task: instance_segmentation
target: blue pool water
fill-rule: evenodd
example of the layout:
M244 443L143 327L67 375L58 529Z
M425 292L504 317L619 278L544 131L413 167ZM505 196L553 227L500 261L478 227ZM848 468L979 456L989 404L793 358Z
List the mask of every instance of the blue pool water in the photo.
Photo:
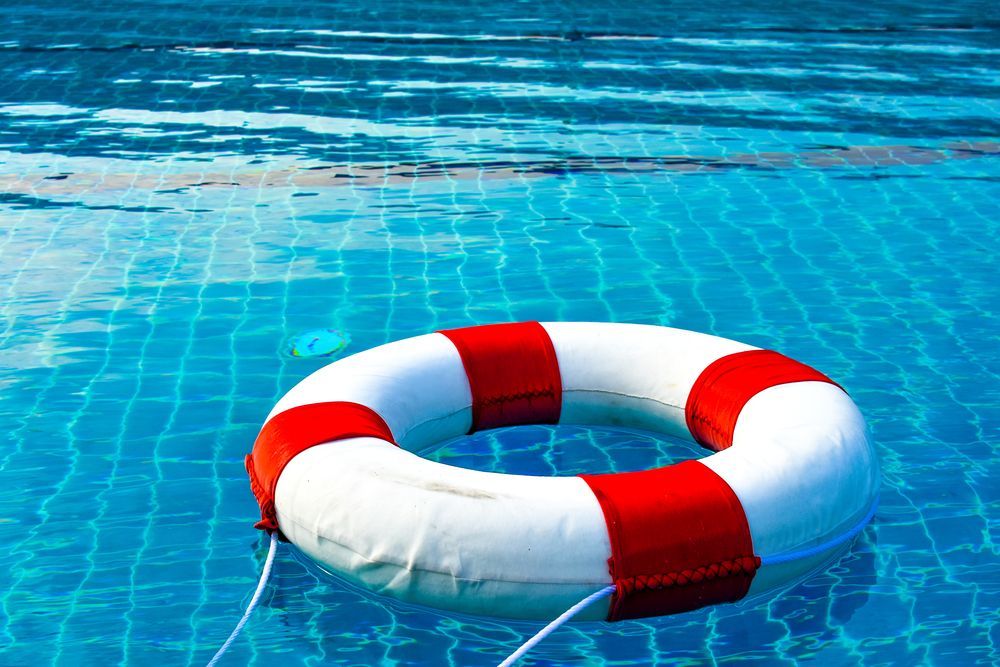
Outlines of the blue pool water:
M290 355L289 341L306 332L334 329L351 337L346 353L440 328L510 320L604 320L674 325L772 347L823 370L847 387L869 420L883 466L882 507L847 558L809 580L778 595L668 618L566 627L532 653L528 664L990 665L1000 663L1000 361L997 319L1000 213L1000 20L995 3L698 2L348 1L334 3L23 0L0 9L0 665L203 664L227 635L252 591L265 552L241 460L277 397L329 358ZM451 615L385 601L317 573L283 547L263 606L227 658L233 665L493 665L539 626ZM694 455L687 447L643 434L541 427L486 433L423 453L440 460L487 470L546 474L638 469Z

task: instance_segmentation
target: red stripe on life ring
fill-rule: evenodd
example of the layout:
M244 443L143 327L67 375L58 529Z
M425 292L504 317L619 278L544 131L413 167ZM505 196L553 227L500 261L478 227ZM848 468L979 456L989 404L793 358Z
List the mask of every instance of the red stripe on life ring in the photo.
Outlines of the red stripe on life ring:
M441 331L457 348L469 381L472 397L472 425L469 432L520 424L543 423L556 423L560 415L562 399L562 384L556 355L550 336L538 322L526 322L478 326Z
M278 414L265 423L256 440L251 454L246 456L245 463L250 479L251 487L261 509L261 520L254 527L270 532L278 530L274 501L276 487L281 473L292 458L310 447L332 441L358 437L374 437L396 444L390 430L383 419L371 409L363 405L350 402L324 402L293 407Z
M767 350L747 350L722 357L705 368L694 383L686 403L685 411L687 426L695 441L712 450L718 451L731 447L737 419L744 406L753 396L770 387L783 384L807 381L820 381L838 385L825 375L806 365L773 351Z
M605 516L612 552L608 567L616 588L607 617L609 621L677 613L713 604L738 600L746 595L760 561L754 554L748 523L739 499L725 481L706 466L696 461L686 461L668 467L638 472L581 476L597 497Z

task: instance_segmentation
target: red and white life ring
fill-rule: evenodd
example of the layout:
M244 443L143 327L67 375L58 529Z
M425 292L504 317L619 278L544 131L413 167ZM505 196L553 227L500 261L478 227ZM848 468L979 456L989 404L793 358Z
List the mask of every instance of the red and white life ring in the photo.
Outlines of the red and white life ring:
M878 492L878 468L861 414L846 393L823 374L775 352L708 335L662 327L629 324L528 322L464 328L409 338L344 358L312 373L279 401L259 434L246 466L263 515L258 527L280 533L320 565L376 592L444 609L511 618L548 619L599 588L614 584L615 594L580 617L612 620L673 613L737 599L781 585L831 560L845 548L833 539L864 519ZM566 477L538 477L479 472L428 461L406 451L475 431L516 424L557 423L630 426L693 440L716 452L704 458L646 471ZM779 558L792 551L802 557Z

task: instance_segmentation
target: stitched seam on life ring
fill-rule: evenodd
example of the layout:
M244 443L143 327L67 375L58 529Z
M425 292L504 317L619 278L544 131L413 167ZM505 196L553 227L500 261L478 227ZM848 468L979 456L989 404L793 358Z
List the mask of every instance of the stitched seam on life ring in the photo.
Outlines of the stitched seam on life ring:
M581 393L604 394L652 402L665 407L672 408L676 410L684 411L684 406L676 405L673 403L667 402L654 397L613 391L592 389L567 389L563 388L563 394L572 393Z
M564 388L562 392L564 395L568 393L584 393L605 394L651 402L669 408L683 412L684 408L675 404L662 401L653 397L602 390L576 389L568 390ZM465 411L473 409L470 404L441 416L418 422L405 430L401 436L396 439L401 443L409 436L411 432L428 424L435 422L445 421Z
M684 587L730 577L753 574L760 567L761 559L756 556L739 556L695 568L649 575L638 575L616 579L615 584L618 589L627 594L644 591L650 591Z
M584 393L605 394L652 402L662 406L683 412L684 408L675 404L662 401L653 397L602 390L576 389L568 390L564 388L562 392L564 395L568 393ZM472 409L472 405L470 404L441 416L432 418L418 422L405 430L402 435L398 440L401 444L411 432L428 424L435 422L445 421L465 411Z
M470 403L470 405L454 411L442 416L429 419L417 423L404 431L401 437L397 439L401 446L408 436L415 430L431 423L446 421L466 411L471 411L472 407ZM435 443L429 443L425 446L437 445L444 441L439 441Z
M479 400L480 404L486 406L492 406L518 400L529 399L543 397L555 397L555 391L551 388L546 389L530 390L517 392L506 394L500 394L484 397Z

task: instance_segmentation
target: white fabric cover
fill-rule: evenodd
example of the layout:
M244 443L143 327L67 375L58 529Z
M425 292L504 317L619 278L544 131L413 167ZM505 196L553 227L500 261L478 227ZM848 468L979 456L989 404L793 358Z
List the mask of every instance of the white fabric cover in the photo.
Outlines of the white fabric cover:
M307 377L278 402L271 416L296 405L341 400L364 404L382 415L402 449L375 438L355 438L309 448L288 463L276 487L278 523L289 540L321 565L375 591L408 601L456 611L506 617L548 619L609 582L610 545L601 508L587 485L577 477L532 477L476 472L424 460L405 450L467 433L471 423L471 393L460 358L451 341L438 333L392 343L339 360ZM860 412L842 391L827 383L807 382L770 387L750 400L739 417L731 449L701 459L731 485L746 510L756 553L767 555L819 544L841 533L863 516L878 489L877 467ZM562 423L625 425L689 439L683 409L692 385L703 369L719 357L753 347L713 336L656 326L600 323L545 323L559 362L563 386ZM833 552L805 561L761 568L755 578L751 594L783 584L837 555ZM607 600L591 607L581 618L598 619L607 615Z

